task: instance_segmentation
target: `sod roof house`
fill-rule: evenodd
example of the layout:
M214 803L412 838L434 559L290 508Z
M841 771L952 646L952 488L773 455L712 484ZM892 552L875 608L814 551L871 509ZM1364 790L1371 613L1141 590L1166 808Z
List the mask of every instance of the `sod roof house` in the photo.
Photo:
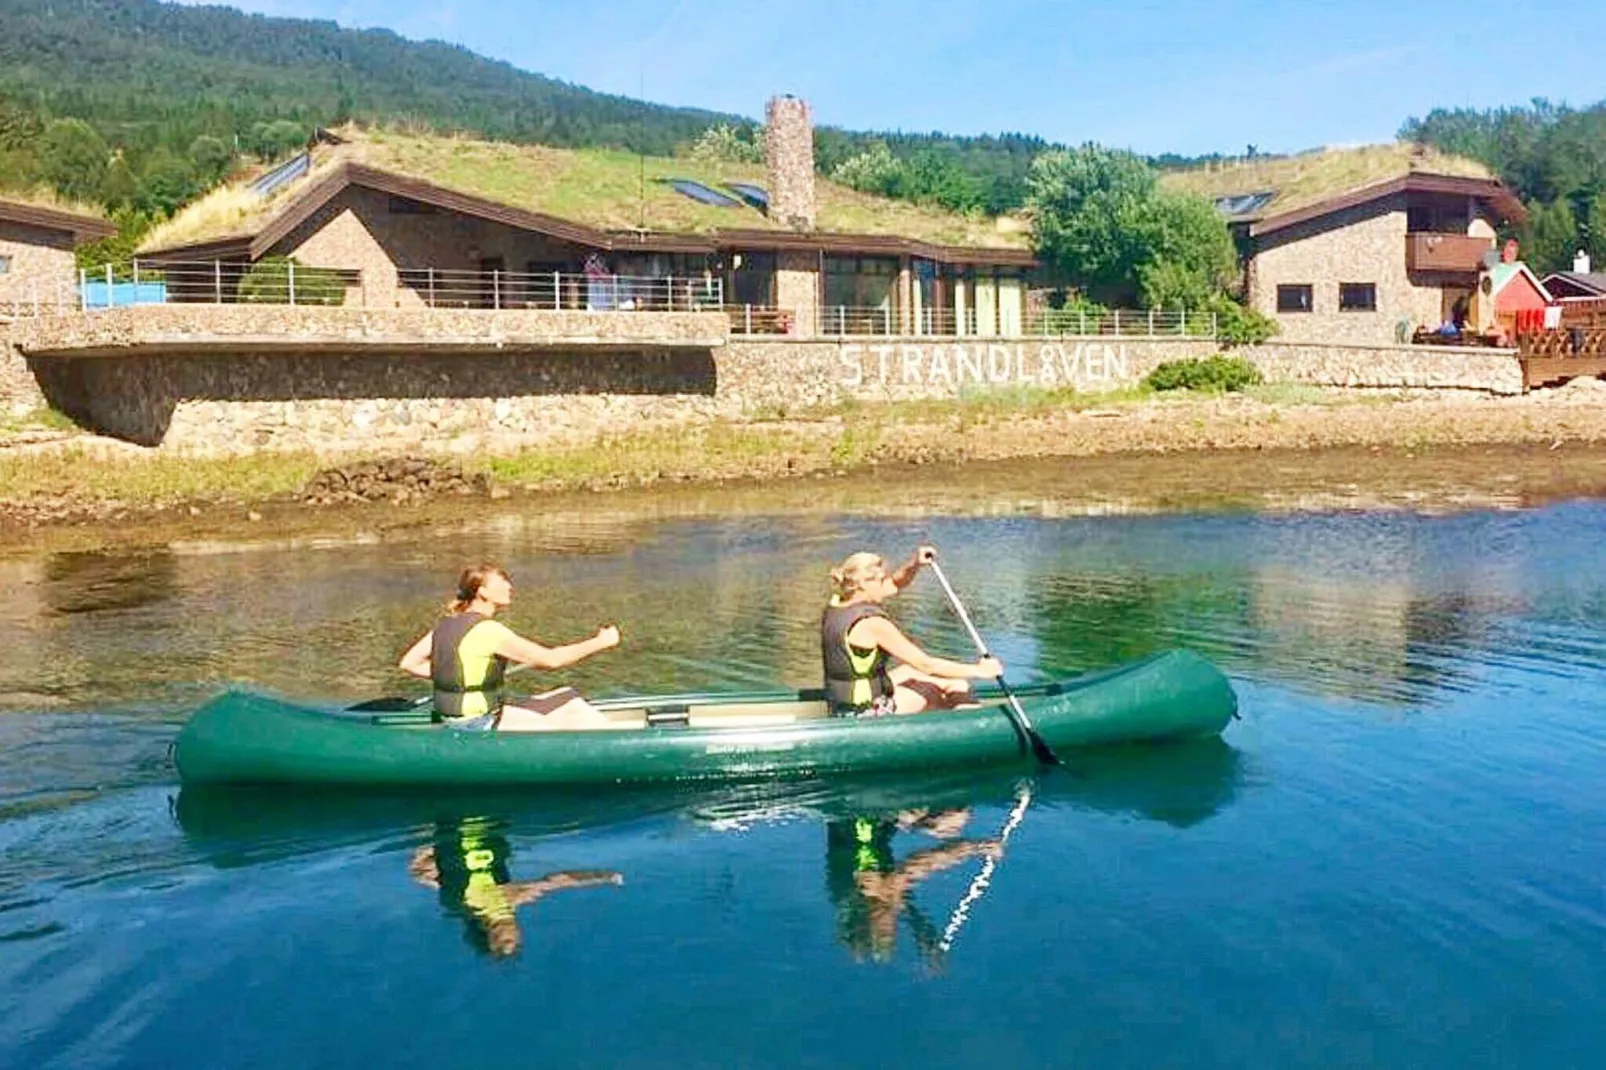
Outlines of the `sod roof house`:
M79 243L109 236L116 230L108 221L86 210L64 206L47 197L0 192L0 312L62 293L64 286L70 291L74 265L74 248Z
M1302 342L1388 344L1410 340L1418 331L1465 320L1482 277L1498 259L1495 251L1499 229L1522 221L1526 214L1519 200L1478 163L1403 144L1254 160L1168 175L1167 185L1212 197L1236 235L1244 262L1248 304L1279 322L1282 338Z
M1034 265L1024 226L1012 219L980 219L866 195L815 177L808 106L788 96L770 102L765 166L635 156L614 150L570 150L347 128L321 133L307 152L262 175L216 190L152 232L139 253L144 261L191 262L192 286L202 290L264 258L293 257L298 265L337 270L347 289L346 299L380 307L677 307L719 304L807 334L827 316L886 333L971 331L987 334L1020 330L1023 273ZM200 266L220 265L210 283ZM182 300L185 286L169 284L174 297Z

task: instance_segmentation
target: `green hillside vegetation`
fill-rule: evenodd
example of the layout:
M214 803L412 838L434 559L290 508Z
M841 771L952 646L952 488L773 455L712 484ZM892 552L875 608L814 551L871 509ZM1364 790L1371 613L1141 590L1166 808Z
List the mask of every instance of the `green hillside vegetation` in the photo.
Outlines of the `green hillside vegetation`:
M169 214L227 176L241 159L272 160L303 142L314 127L359 120L371 125L406 123L415 129L558 147L611 148L665 157L687 149L712 127L727 127L752 147L760 136L757 124L740 116L652 104L598 92L524 71L441 42L412 42L385 30L343 30L332 22L262 17L219 7L191 7L144 0L0 0L0 190L48 185L76 199L101 203L131 228ZM816 132L821 171L883 144L903 162L902 174L862 190L949 209L994 214L1022 204L1026 170L1044 142L1020 135L973 138L910 134L868 134L822 128Z
M348 125L337 130L348 144L317 151L311 182L350 160L504 204L609 230L710 231L716 229L774 229L776 225L757 209L708 206L677 193L663 180L686 177L717 187L733 181L764 182L762 166L694 158L639 157L618 149L569 149L427 136L391 130L363 130ZM819 228L826 231L906 236L943 244L1024 247L1027 241L1023 225L879 198L821 180L816 189ZM240 181L219 188L153 230L142 244L151 250L253 232L308 186L304 179L265 199L250 194Z
M1525 108L1435 110L1422 119L1411 118L1402 127L1401 136L1478 160L1491 167L1528 207L1531 216L1519 236L1526 260L1542 272L1571 269L1573 255L1580 249L1590 252L1598 271L1606 267L1606 101L1580 110L1539 100Z

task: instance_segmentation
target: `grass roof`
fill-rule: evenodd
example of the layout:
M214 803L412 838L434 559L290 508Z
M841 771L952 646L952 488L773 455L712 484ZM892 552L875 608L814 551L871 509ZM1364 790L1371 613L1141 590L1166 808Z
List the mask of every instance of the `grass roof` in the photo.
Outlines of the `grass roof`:
M24 206L61 212L102 220L107 218L105 210L99 206L76 201L63 197L47 187L40 186L23 189L0 188L0 201Z
M1164 173L1160 181L1168 188L1199 194L1212 199L1270 191L1275 195L1255 212L1252 218L1268 218L1328 200L1346 193L1416 172L1472 178L1494 178L1493 174L1480 162L1405 142L1342 149L1321 149L1289 156L1259 157Z
M149 233L141 249L167 248L252 234L292 203L299 193L347 160L506 205L606 230L646 229L665 232L708 233L717 229L784 229L756 209L707 206L674 191L664 179L691 179L717 188L734 181L766 185L765 167L676 158L640 157L622 150L596 149L575 150L378 130L339 129L345 144L315 150L312 173L265 198L252 194L245 179L215 189ZM896 236L942 244L1025 249L1028 235L1018 220L964 215L856 192L816 176L817 228L820 232Z

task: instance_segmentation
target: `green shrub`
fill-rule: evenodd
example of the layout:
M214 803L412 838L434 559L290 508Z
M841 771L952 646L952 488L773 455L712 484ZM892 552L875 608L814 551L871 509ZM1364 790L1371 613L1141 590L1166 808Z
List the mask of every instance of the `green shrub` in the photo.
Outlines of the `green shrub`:
M240 301L247 303L291 304L291 284L290 265L294 264L294 303L300 305L339 306L345 301L345 285L336 271L304 266L290 258L276 257L261 260L250 268L240 279L237 290Z
M1262 377L1258 369L1244 357L1218 355L1205 359L1192 359L1162 363L1146 377L1145 383L1158 392L1179 389L1215 392L1233 392L1262 383Z
M1218 294L1207 303L1206 311L1214 314L1218 339L1224 346L1255 345L1266 341L1278 333L1279 327L1275 321L1255 310L1246 307L1226 294Z

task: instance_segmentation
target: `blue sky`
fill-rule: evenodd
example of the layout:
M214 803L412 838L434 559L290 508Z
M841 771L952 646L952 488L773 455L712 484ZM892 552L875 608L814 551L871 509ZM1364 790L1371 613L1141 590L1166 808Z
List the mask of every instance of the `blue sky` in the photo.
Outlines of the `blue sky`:
M840 0L602 0L456 2L452 0L247 0L244 10L334 20L346 26L386 27L408 37L444 39L519 67L602 90L679 104L759 116L767 96L788 91L810 99L818 122L858 129L940 130L957 133L1021 131L1068 143L1091 140L1144 152L1279 151L1392 139L1403 119L1437 107L1521 104L1536 96L1580 105L1606 98L1606 4L1565 2L1526 6L1411 0L1276 5L1235 0L1206 4L1174 0L1101 4L1023 0L933 0L853 3Z

